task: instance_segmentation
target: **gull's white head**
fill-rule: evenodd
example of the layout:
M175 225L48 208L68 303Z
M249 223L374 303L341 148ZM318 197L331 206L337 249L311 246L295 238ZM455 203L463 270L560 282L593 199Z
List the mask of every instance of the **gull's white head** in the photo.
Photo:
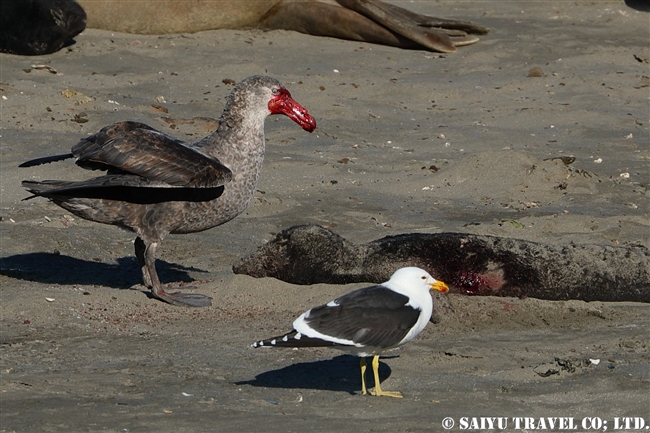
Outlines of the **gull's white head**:
M396 270L387 283L406 289L427 291L431 290L436 290L442 292L448 292L449 288L444 282L436 280L425 270L415 267L406 267Z

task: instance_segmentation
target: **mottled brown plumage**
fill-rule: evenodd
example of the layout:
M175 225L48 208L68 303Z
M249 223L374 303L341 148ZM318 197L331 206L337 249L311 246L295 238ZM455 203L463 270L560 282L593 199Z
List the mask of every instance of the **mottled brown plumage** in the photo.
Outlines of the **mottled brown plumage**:
M142 269L144 283L158 298L177 305L210 306L210 298L203 295L165 292L155 271L155 249L167 234L199 232L227 222L245 210L254 195L265 152L264 121L269 114L285 114L310 133L316 128L315 120L294 100L280 82L270 77L253 76L246 79L237 85L229 96L217 130L212 134L194 143L186 144L144 124L135 122L120 122L106 127L75 145L69 154L36 159L20 165L28 167L75 157L77 165L86 169L107 171L105 175L78 182L48 180L40 182L24 181L22 185L36 196L43 196L78 216L92 221L119 226L136 232L135 252Z

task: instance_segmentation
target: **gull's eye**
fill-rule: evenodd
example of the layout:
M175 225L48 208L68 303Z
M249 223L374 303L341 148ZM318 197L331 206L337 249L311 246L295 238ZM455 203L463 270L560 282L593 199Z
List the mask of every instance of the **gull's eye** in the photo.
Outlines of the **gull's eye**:
M423 280L426 280L428 278L425 276L421 276L422 281Z

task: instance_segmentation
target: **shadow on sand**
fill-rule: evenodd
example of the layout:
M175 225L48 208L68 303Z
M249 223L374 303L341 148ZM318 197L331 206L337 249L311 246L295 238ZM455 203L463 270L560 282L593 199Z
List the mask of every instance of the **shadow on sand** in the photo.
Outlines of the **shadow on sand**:
M361 389L359 357L351 355L340 355L330 359L311 362L301 362L275 370L267 371L258 375L253 380L234 382L238 385L249 385L257 387L278 388L314 389L332 391L342 391L351 394L360 393ZM379 372L382 381L388 378L391 373L391 367L380 361ZM372 376L372 370L370 366L366 372L366 384L369 389L375 386Z
M120 289L127 289L142 282L142 273L135 257L123 257L116 259L116 263L107 263L81 259L59 254L37 252L0 258L0 274L17 279L48 284L66 284L97 285ZM163 282L190 282L195 280L189 276L188 271L201 272L205 271L157 260L156 265L159 275Z

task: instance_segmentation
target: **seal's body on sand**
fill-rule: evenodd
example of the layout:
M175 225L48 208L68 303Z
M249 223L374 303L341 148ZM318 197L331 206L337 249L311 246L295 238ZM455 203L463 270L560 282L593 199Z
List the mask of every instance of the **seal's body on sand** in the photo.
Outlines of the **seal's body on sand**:
M426 49L442 52L455 52L457 47L476 43L479 39L474 34L486 34L488 29L468 22L443 19L417 14L380 0L262 0L249 1L235 0L197 0L189 1L167 0L82 0L78 3L74 0L3 0L0 4L0 52L25 55L39 55L55 52L86 28L86 13L89 28L139 34L191 33L205 30L258 28L268 30L279 29L296 31L316 36L325 36L381 44L403 48Z
M280 82L270 77L252 76L240 82L229 95L217 131L196 142L187 144L143 124L135 122L122 122L111 125L80 141L69 154L41 158L26 162L20 166L29 167L76 157L76 165L86 169L107 171L106 175L76 182L58 181L24 181L22 185L36 196L43 196L76 215L92 221L120 226L136 233L135 252L142 269L144 284L151 289L155 297L177 305L210 306L210 298L199 294L165 293L155 271L155 249L167 234L199 232L227 222L245 210L254 195L265 152L264 121L269 114L285 114L310 133L316 128L315 120L295 101Z
M592 245L550 245L517 239L461 233L439 233L435 234L415 233L391 236L360 245L355 244L320 226L307 225L288 228L233 267L234 272L255 277L274 277L293 284L376 282L384 281L393 270L402 266L418 266L444 280L452 291L473 295L532 297L551 300L620 301L650 302L650 251L642 247L627 247Z
M173 0L139 1L111 0L78 0L88 14L88 27L121 32L140 34L158 34L181 33L220 29L243 29L250 28L295 30L307 34L368 42L404 48L416 48L444 52L456 51L455 47L476 43L478 38L469 34L485 34L489 30L468 22L442 19L418 14L378 0L261 0L252 1L232 0L197 0L189 2Z

